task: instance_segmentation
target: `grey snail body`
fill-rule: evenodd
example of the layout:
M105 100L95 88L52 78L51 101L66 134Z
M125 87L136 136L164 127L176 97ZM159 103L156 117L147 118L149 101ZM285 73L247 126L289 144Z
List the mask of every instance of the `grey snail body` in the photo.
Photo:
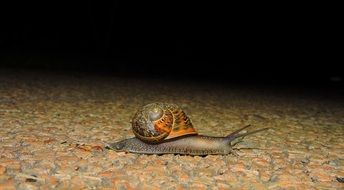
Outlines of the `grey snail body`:
M142 154L170 154L193 155L203 156L204 155L224 155L232 153L232 144L233 140L242 137L268 129L268 127L251 132L240 134L238 133L250 126L248 125L235 131L224 137L214 137L202 135L198 135L190 120L182 110L177 106L173 104L159 103L153 103L145 106L136 113L132 122L132 127L136 137L127 139L117 142L108 144L108 148L120 152L126 152Z

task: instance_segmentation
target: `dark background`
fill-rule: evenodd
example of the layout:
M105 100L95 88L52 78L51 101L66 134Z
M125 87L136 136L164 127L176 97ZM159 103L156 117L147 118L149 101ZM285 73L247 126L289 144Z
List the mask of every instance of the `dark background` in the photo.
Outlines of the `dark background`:
M342 42L341 15L337 5L311 4L254 4L250 3L230 4L191 2L165 2L91 1L75 1L16 2L1 5L1 68L54 70L135 77L149 77L229 83L246 83L301 85L341 89L343 85L343 73L339 65L343 63Z

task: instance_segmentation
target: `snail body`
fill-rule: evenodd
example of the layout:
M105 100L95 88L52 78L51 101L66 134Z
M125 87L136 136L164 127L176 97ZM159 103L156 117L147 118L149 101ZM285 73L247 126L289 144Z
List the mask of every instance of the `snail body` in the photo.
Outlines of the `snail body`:
M200 155L198 156L213 154L223 155L232 153L232 141L238 138L268 129L266 128L243 134L238 133L249 127L249 125L235 131L224 137L214 137L202 135L198 135L187 115L177 106L173 104L159 103L153 103L145 106L136 113L132 121L132 130L136 137L127 139L114 143L108 144L108 148L117 151L144 154L172 154L195 155Z

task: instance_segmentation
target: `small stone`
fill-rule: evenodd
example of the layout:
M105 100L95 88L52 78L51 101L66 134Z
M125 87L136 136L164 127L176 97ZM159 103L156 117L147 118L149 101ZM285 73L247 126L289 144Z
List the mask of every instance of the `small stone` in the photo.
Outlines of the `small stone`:
M70 188L73 189L86 189L87 187L85 181L82 177L78 176L73 176L72 178L71 176L70 184Z
M189 176L187 172L182 170L180 167L176 166L171 166L167 169L170 175L171 175L179 181L183 183L185 183L189 180Z
M269 158L257 157L259 158L255 158L252 160L253 164L255 164L259 165L259 167L265 168L269 166L270 166L270 160Z
M157 167L153 165L151 165L147 166L145 169L144 167L144 171L145 175L157 176L161 176L165 174L166 168L166 166L158 167Z
M90 176L82 176L83 181L84 180L88 187L89 188L93 189L101 184L102 180L100 177Z
M12 179L8 179L3 181L0 180L0 189L7 190L13 190L17 189L15 187L14 180Z
M216 184L219 190L224 190L231 189L231 186L229 184L223 183L218 183Z
M301 160L301 163L303 164L307 164L311 161L310 160L309 158L305 158Z
M15 171L19 171L21 168L21 163L19 161L11 159L0 159L0 162L3 167L6 167L7 174L9 171L13 172Z
M119 182L115 184L116 189L121 190L132 190L134 189L128 182L122 181L124 182ZM154 187L151 187L151 189L154 189Z
M83 149L76 149L72 152L74 152L76 156L82 159L86 159L92 155L92 152L90 151L86 151Z
M28 183L22 183L18 186L18 190L35 190L39 189L36 185Z
M76 189L81 189L83 188L78 188L77 185L72 186L71 182L69 181L71 180L64 180L60 181L56 187L56 189L63 189L61 190L74 189L71 187L74 187ZM80 187L82 187L81 185Z
M330 162L329 160L329 165L336 167L340 166L339 161L340 160L331 160Z
M190 189L205 190L207 189L207 185L206 185L202 183L191 183L190 185Z
M28 178L24 181L27 182L37 182L37 180L32 178Z
M44 184L50 189L53 189L58 185L59 181L55 176L45 175L41 175L40 178L44 179L44 183L45 182Z
M143 190L147 189L152 190L158 190L162 189L158 186L155 186L147 182L144 182L138 185L139 189L143 189Z
M0 175L0 184L7 181L11 178L13 177L6 175Z
M269 182L277 182L279 179L277 175L272 175L269 180Z
M197 175L202 176L211 177L216 175L216 171L214 169L208 168L199 168L201 169L197 170Z
M205 176L200 175L198 176L193 177L191 181L189 182L196 182L204 184L209 185L215 184L215 180L212 178Z
M6 170L5 166L0 165L0 175L4 174L6 171Z
M50 174L52 170L56 169L56 167L54 163L54 162L47 160L43 160L38 162L35 164L35 169L36 169L38 174Z
M103 172L99 172L97 175L101 177L109 178L113 177L114 173L114 171L101 171Z
M264 182L269 182L267 181L271 180L271 173L268 171L260 171L259 174L260 179Z
M250 182L250 188L248 189L261 190L265 190L268 188L262 184L263 183L255 182Z
M312 176L310 178L313 183L317 183L318 181L318 179L316 177Z

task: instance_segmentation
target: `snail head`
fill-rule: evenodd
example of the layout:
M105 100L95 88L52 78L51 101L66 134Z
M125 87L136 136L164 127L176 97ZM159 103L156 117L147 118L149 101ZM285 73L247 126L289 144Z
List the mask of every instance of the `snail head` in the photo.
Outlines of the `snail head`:
M127 144L126 140L124 140L117 142L106 145L108 146L106 147L115 151L123 151L127 150L127 146L128 142Z

